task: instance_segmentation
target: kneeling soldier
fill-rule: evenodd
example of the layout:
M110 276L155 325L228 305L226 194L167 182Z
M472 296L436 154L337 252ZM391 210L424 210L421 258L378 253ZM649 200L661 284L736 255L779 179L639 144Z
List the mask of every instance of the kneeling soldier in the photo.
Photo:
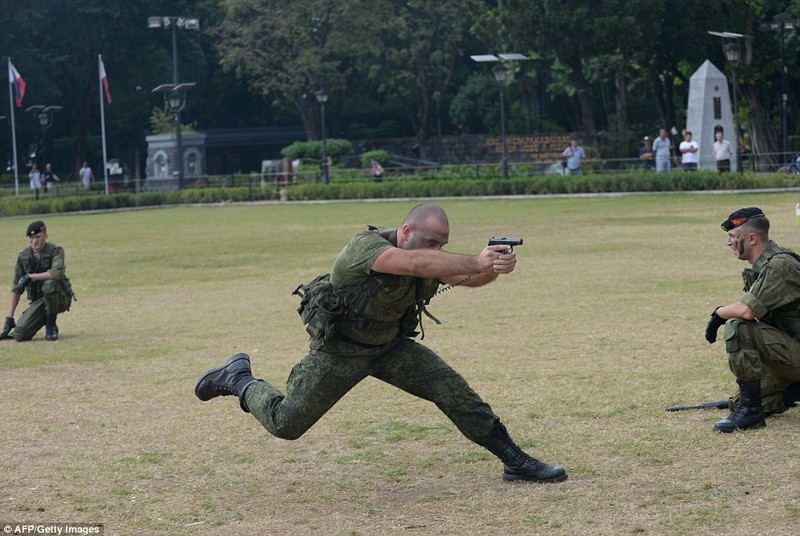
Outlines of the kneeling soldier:
M31 340L41 327L46 326L46 339L50 341L58 340L57 314L68 311L74 297L70 283L65 273L64 249L47 241L48 236L45 224L41 221L35 221L28 226L26 233L31 245L20 252L17 259L9 308L0 337L0 340L13 338L18 341ZM26 291L30 305L23 313L16 324L14 320L14 314L24 291Z
M800 277L800 255L788 249L780 247L769 238L770 223L761 209L752 206L733 212L721 225L728 235L727 244L737 258L748 262L753 267L743 270L744 293L737 301L717 308L712 313L705 334L708 343L715 343L720 326L724 326L724 340L730 368L736 377L740 392L732 401L733 410L729 416L715 424L714 429L726 433L766 426L765 416L785 411L800 399Z

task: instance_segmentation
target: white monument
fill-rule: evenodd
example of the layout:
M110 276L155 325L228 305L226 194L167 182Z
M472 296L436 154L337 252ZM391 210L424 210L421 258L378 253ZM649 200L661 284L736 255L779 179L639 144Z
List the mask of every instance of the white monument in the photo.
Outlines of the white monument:
M738 169L736 151L736 146L738 139L734 126L734 119L727 79L723 73L707 59L695 72L690 78L686 129L692 133L694 139L699 145L699 161L698 168L705 170L716 170L716 165L713 152L713 143L715 139L715 131L721 128L725 138L731 143L734 153L731 162L731 171Z

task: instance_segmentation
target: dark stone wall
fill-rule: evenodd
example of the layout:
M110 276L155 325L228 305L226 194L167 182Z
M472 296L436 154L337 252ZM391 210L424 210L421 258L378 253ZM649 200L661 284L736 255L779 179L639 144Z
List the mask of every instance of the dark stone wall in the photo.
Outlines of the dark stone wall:
M354 143L354 148L357 153L375 149L381 149L404 157L421 159L446 164L497 163L502 157L502 139L498 136L476 135L435 137L426 140L424 145L420 145L415 138L394 138L367 140ZM549 164L560 160L562 151L569 145L571 135L565 134L548 135L507 136L508 160L512 163L538 163Z

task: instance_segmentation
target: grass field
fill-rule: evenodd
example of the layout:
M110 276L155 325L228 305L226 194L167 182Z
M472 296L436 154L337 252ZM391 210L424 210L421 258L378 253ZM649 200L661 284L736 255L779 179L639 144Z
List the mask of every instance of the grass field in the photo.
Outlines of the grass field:
M767 211L777 243L800 249L794 211L796 193L775 194L638 196L597 198L441 201L451 218L451 252L477 253L492 235L524 236L516 272L480 289L457 288L435 298L429 309L443 324L427 323L425 342L462 373L506 423L513 437L536 457L567 467L571 480L558 486L502 482L500 462L467 440L434 407L372 379L365 380L303 437L293 442L273 438L230 397L199 403L191 391L199 375L238 351L251 354L255 374L282 387L291 368L305 353L307 342L291 290L327 270L344 242L368 223L395 227L414 203L402 202L185 207L128 212L46 217L51 241L66 248L68 271L79 300L59 321L61 340L49 344L41 333L30 343L0 342L0 527L7 523L104 523L106 535L397 534L503 534L610 535L797 534L800 529L800 409L770 418L766 429L724 436L711 430L726 411L664 412L668 405L726 398L735 386L721 344L706 344L702 334L711 310L740 296L742 264L727 249L719 223L734 209L755 204ZM15 253L26 246L27 219L0 219L0 277L10 289Z

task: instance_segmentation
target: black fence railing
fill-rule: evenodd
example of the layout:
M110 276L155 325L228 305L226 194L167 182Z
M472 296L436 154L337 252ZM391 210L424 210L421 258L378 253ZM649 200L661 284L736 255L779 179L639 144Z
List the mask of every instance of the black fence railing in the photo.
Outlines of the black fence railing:
M386 167L381 180L399 180L411 177L437 179L457 178L476 179L496 179L502 176L501 162L446 165L418 161L413 165ZM322 183L319 169L310 169L306 166L297 171L272 173L247 173L211 176L192 183L192 187L235 188L281 188L299 184ZM791 173L800 175L800 154L774 153L770 154L742 155L742 171L750 173ZM618 159L585 159L581 166L583 174L644 173L643 163L637 158ZM556 162L510 162L511 178L542 175L566 175L565 170L560 160ZM86 189L78 182L56 182L50 191L39 190L39 198L70 196L101 195L105 194L105 183L101 180L92 184L91 189ZM368 169L332 166L330 170L330 182L335 183L375 181ZM109 183L109 193L124 192L136 193L149 191L147 180L126 179ZM19 195L26 197L36 197L36 192L30 190L27 176L19 180ZM0 186L0 196L16 195L14 183L3 182ZM680 167L680 159L676 157L672 159L671 173L683 173ZM715 170L713 162L700 162L701 169ZM654 169L646 173L657 173Z

